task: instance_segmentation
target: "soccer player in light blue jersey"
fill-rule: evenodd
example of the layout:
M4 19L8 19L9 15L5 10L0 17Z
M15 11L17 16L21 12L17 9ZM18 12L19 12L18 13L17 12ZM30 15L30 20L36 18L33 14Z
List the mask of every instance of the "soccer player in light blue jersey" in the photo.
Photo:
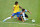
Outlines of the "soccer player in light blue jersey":
M22 16L18 18L21 20L23 20L21 18L23 17L24 20L29 20L24 18L26 17L27 19L28 17L28 15L24 13L27 12L28 12L32 14L30 11L25 9L25 12L21 15L19 16ZM22 12L22 11L21 10L21 12Z

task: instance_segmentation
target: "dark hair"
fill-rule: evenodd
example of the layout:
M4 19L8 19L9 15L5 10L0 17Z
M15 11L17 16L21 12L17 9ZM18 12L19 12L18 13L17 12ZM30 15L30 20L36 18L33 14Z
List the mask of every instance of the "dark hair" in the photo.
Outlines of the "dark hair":
M17 2L16 0L15 5L19 3Z
M23 12L25 9L22 9Z

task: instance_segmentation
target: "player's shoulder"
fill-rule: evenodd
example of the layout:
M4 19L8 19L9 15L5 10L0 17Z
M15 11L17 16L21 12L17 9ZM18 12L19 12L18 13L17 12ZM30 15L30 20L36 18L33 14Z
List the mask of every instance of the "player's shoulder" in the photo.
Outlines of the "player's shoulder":
M26 8L25 11L26 12L27 12Z

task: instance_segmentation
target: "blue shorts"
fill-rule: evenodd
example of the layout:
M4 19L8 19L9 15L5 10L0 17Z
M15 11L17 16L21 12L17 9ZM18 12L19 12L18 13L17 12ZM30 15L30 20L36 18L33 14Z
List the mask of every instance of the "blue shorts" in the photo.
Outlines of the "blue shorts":
M12 16L18 15L17 16L18 18L21 12L16 12L18 13L13 13Z
M17 15L17 17L20 17L20 15Z

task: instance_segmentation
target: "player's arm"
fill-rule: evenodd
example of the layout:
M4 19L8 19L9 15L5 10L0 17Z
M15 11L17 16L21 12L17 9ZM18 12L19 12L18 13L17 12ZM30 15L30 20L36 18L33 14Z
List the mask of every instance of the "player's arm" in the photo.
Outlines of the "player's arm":
M21 17L22 21L24 22L22 15Z
M27 12L31 13L32 14L28 9Z
M14 11L14 6L13 9Z
M20 5L19 8L23 9Z

